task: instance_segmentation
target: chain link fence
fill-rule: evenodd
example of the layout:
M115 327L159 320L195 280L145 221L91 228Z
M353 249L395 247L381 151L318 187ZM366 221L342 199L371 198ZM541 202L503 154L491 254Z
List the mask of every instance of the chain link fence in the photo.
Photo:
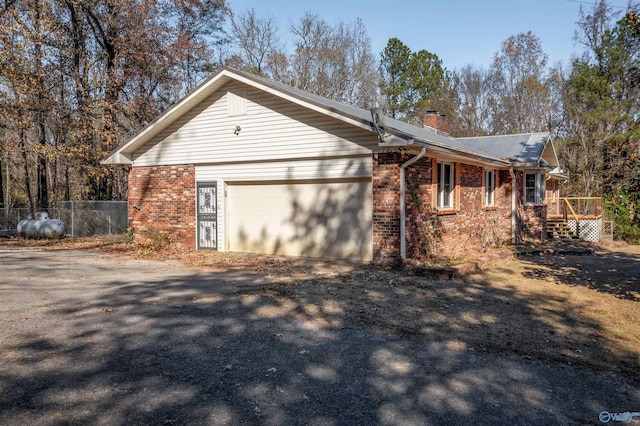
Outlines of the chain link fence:
M82 237L99 235L124 234L128 225L128 203L124 201L64 201L51 203L48 209L44 209L52 219L59 219L65 223L65 235L73 237ZM6 206L0 203L0 236L8 236L15 235L17 226L21 220L29 218L31 213L28 205L15 206Z

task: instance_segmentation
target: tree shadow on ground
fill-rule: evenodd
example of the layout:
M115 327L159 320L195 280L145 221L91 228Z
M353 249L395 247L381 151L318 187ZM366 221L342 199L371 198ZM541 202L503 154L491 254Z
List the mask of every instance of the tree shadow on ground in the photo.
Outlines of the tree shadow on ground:
M487 281L433 281L401 271L355 266L351 272L266 281L262 275L250 272L200 272L161 279L147 279L131 270L131 280L107 278L79 285L74 292L55 295L48 289L64 286L55 282L32 282L33 292L49 292L48 299L35 307L34 317L49 319L34 325L3 312L12 322L13 334L6 335L0 353L0 422L7 424L351 424L566 424L593 423L601 410L624 411L640 405L640 393L615 374L592 372L568 364L581 364L579 352L570 347L562 353L544 350L544 339L563 339L568 328L576 340L589 338L601 328L568 300L548 299L541 294L526 297L513 290L492 288ZM562 304L562 312L550 308ZM614 364L621 359L608 355Z
M537 257L529 263L527 270L523 275L527 278L535 279L552 280L556 283L583 287L605 293L612 294L619 298L640 302L640 254L600 250L593 255L579 256L575 255L559 256L545 256Z

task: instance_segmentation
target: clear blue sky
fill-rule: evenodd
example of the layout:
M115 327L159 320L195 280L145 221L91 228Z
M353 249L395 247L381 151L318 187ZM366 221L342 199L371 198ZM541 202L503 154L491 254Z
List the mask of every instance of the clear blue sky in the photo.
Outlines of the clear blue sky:
M530 31L541 39L543 50L548 54L550 63L562 62L568 66L572 57L583 49L573 40L581 4L588 11L594 0L385 0L325 0L317 1L295 0L227 0L231 9L237 12L254 8L259 16L276 18L283 36L291 23L296 21L308 11L317 14L331 24L341 21L349 22L358 18L362 19L371 38L373 51L377 56L384 49L389 38L397 37L413 51L425 49L439 56L445 67L452 70L470 63L479 66L488 67L503 41L512 35ZM610 0L609 4L625 8L627 0Z

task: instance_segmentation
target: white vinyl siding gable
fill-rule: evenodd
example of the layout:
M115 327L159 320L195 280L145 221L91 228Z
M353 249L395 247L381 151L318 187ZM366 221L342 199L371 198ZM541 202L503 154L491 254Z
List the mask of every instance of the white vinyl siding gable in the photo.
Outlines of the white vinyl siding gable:
M246 89L241 89L236 93L230 91L227 94L228 116L230 117L246 115L247 111L246 106Z
M376 135L370 132L282 99L269 93L237 83L226 86L187 113L138 150L134 156L134 165L139 166L148 166L162 164L206 164L230 162L266 161L290 158L308 158L349 156L371 154L371 150L377 147ZM229 91L236 97L244 91L246 95L246 116L229 116ZM237 135L233 132L238 125L242 128Z

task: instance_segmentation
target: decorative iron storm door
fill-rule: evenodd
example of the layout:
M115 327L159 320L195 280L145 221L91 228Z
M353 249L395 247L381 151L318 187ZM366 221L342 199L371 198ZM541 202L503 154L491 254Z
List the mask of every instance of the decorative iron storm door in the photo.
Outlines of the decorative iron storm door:
M209 249L218 250L217 238L218 234L217 229L217 185L214 181L213 183L198 183L197 186L197 229L198 249Z

